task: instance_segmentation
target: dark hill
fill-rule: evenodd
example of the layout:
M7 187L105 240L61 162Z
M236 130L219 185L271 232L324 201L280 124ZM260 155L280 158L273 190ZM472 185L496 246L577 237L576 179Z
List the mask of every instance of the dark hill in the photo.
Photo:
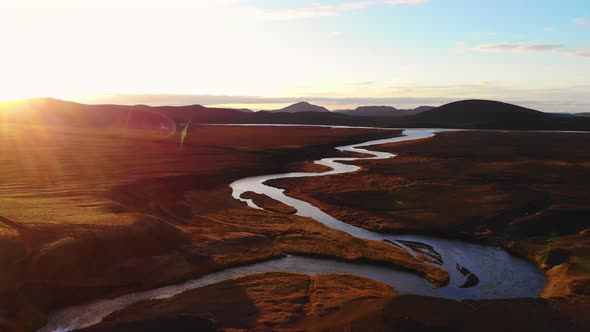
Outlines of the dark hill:
M330 112L329 110L321 106L311 104L307 102L301 102L294 104L281 109L269 111L270 112L279 113L283 112L288 113L313 112Z
M545 113L515 105L501 102L484 100L464 100L450 103L422 113L416 117L419 119L425 119L433 121L445 121L455 123L477 123L502 120L510 120L538 118L544 117Z
M411 123L429 127L464 128L487 129L537 129L560 130L586 130L590 129L590 122L576 117L564 117L554 114L542 112L511 104L501 102L485 100L465 100L447 104L428 111L423 112L410 119L406 119L406 123Z
M143 105L130 106L126 105L90 105L48 98L35 98L22 101L4 103L0 103L0 122L34 125L43 125L68 127L115 128L128 127L136 129L151 129L155 127L167 126L165 122L183 123L190 120L194 123L217 123L240 122L253 114L240 110L220 108L210 108L199 105L179 106L161 106L155 107Z

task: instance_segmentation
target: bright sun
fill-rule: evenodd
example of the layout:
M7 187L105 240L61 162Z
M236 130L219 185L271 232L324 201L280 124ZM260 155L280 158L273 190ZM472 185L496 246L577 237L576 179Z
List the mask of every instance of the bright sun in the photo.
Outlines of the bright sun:
M34 83L28 85L23 83L17 82L12 86L8 86L0 88L0 102L6 102L15 101L38 97L51 97L61 99L71 100L81 96L80 94L65 93L66 88L58 88L66 85L56 79L53 88L47 88L47 89L36 87Z
M22 92L16 92L10 91L0 90L0 102L4 102L20 100L29 98L36 97L35 95L31 95L30 93Z

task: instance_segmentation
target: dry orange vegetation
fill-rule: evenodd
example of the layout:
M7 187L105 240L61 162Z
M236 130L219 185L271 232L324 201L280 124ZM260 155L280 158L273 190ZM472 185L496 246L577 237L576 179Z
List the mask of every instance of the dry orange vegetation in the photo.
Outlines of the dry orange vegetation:
M418 232L473 239L501 245L537 264L546 271L549 280L542 295L546 300L538 305L550 307L539 311L559 312L562 318L555 318L554 323L562 319L580 327L590 327L590 321L586 313L590 311L590 219L590 134L582 134L517 132L453 132L438 134L436 138L382 146L378 149L398 154L396 159L356 162L365 168L357 173L310 179L277 179L271 184L287 189L287 193L311 202L341 220L369 229L393 232ZM501 310L495 306L514 305L514 310L526 310L535 303L508 301L494 302L488 310Z
M398 331L417 332L440 331L525 331L529 332L546 331L580 331L584 330L570 323L554 306L542 299L489 300L485 301L458 301L409 295L399 295L391 287L368 279L347 275L336 275L332 274L311 276L289 273L267 273L243 277L183 293L169 299L144 301L112 314L105 318L104 322L82 331L92 332L133 331L151 332L165 331L173 327L173 331L244 331L361 331Z
M83 330L88 332L109 331L126 328L137 328L147 318L156 321L172 317L178 320L181 315L195 318L192 326L186 323L183 327L186 331L202 330L203 321L209 321L212 326L207 330L214 331L218 328L228 331L248 329L261 331L281 329L294 330L308 330L319 324L350 321L366 313L363 307L375 308L374 302L398 294L391 287L372 280L348 275L319 275L311 276L289 273L268 273L259 275L251 275L186 292L171 299L146 301L138 303L105 318L104 322L94 327ZM344 320L334 319L341 311L352 313ZM150 330L146 323L141 331Z
M232 198L229 183L242 177L286 171L305 160L315 159L330 153L335 145L379 138L392 134L372 130L309 128L193 127L181 148L178 135L165 139L154 139L137 132L132 136L121 136L119 132L95 131L88 129L57 130L38 127L0 127L0 275L0 331L29 331L43 325L47 312L60 306L106 296L111 296L188 279L231 266L282 256L289 253L322 256L355 261L366 261L404 268L424 276L440 286L448 279L446 272L421 263L408 254L384 243L358 240L306 218L251 209Z

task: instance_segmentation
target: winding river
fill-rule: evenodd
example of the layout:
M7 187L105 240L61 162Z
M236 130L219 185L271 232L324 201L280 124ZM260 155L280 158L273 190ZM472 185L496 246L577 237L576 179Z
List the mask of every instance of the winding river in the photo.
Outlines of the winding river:
M390 235L369 231L340 221L308 203L285 195L284 190L264 184L269 180L286 178L324 176L357 171L360 167L341 163L359 160L392 158L396 156L390 153L367 150L369 146L428 138L443 130L423 129L408 129L403 131L403 136L338 147L342 151L363 154L354 158L324 158L315 163L331 167L332 171L320 172L298 172L245 178L231 183L233 198L246 202L251 207L261 209L252 200L241 198L242 194L249 191L265 195L297 209L297 215L313 218L324 225L363 239L382 241L401 248L430 264L439 266L450 274L450 282L446 287L435 288L425 279L413 273L380 266L306 257L290 256L240 267L230 268L179 284L125 295L114 299L99 300L83 305L68 307L51 314L47 325L37 332L69 331L94 325L113 312L143 300L168 298L189 290L209 285L247 274L281 271L311 274L326 273L348 273L377 280L393 286L399 293L423 295L455 299L484 299L537 297L545 284L545 276L537 267L525 260L512 255L500 248L456 240L416 235Z

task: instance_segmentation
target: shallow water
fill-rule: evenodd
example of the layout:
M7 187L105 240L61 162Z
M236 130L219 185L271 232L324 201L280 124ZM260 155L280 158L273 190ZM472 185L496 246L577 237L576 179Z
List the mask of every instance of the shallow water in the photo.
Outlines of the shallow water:
M528 261L512 255L500 248L457 240L417 235L390 235L369 231L340 221L308 203L284 194L284 190L267 185L266 181L277 179L299 177L326 176L356 171L360 167L340 163L341 161L370 160L392 158L396 156L386 152L367 150L365 147L431 137L444 130L422 129L408 129L403 132L404 136L339 147L337 149L341 151L361 153L368 156L353 158L326 158L315 162L334 169L326 172L298 172L252 177L239 180L231 184L234 198L242 200L252 207L258 208L252 200L240 198L241 194L248 191L264 194L274 199L297 209L297 215L313 218L325 225L359 238L381 241L385 240L405 249L412 254L417 253L400 241L411 241L430 245L442 258L444 263L440 266L450 273L451 280L448 286L433 291L430 295L456 299L479 299L537 297L545 284L545 277L539 269ZM458 265L466 268L479 279L479 284L469 288L460 288L466 283L466 277L457 269ZM390 284L397 289L405 289L404 293L421 294L420 285L416 285L416 289L412 291L412 286L399 281ZM349 273L356 274L355 270Z
M427 236L411 235L390 235L373 232L344 223L325 213L311 204L285 195L283 190L269 186L263 183L273 179L297 177L324 176L356 171L358 166L342 164L339 161L353 161L363 159L383 159L396 157L390 153L371 151L363 148L368 146L431 137L440 130L412 129L403 131L405 136L345 146L336 149L343 151L363 153L363 157L353 158L327 158L315 162L330 167L333 171L304 173L298 172L245 178L230 184L233 191L232 196L247 203L250 207L259 208L251 200L239 198L241 194L248 191L264 194L297 209L297 215L310 217L330 227L347 233L359 238L381 241L385 240L414 254L418 252L442 259L443 263L439 266L449 272L451 277L449 285L441 288L435 288L425 279L413 273L380 266L305 257L291 256L241 267L231 268L179 284L142 292L133 293L109 300L98 300L85 305L72 306L53 313L49 318L49 323L38 332L59 331L68 331L93 325L99 322L110 313L140 301L150 299L167 298L183 292L248 274L280 271L311 274L324 273L348 273L373 279L392 285L399 293L434 296L455 299L480 299L537 297L545 283L545 277L537 267L525 260L511 255L503 249L499 248L461 241ZM472 287L464 288L467 278L459 271L458 267L464 267L476 276L479 282ZM417 246L409 242L417 242Z

